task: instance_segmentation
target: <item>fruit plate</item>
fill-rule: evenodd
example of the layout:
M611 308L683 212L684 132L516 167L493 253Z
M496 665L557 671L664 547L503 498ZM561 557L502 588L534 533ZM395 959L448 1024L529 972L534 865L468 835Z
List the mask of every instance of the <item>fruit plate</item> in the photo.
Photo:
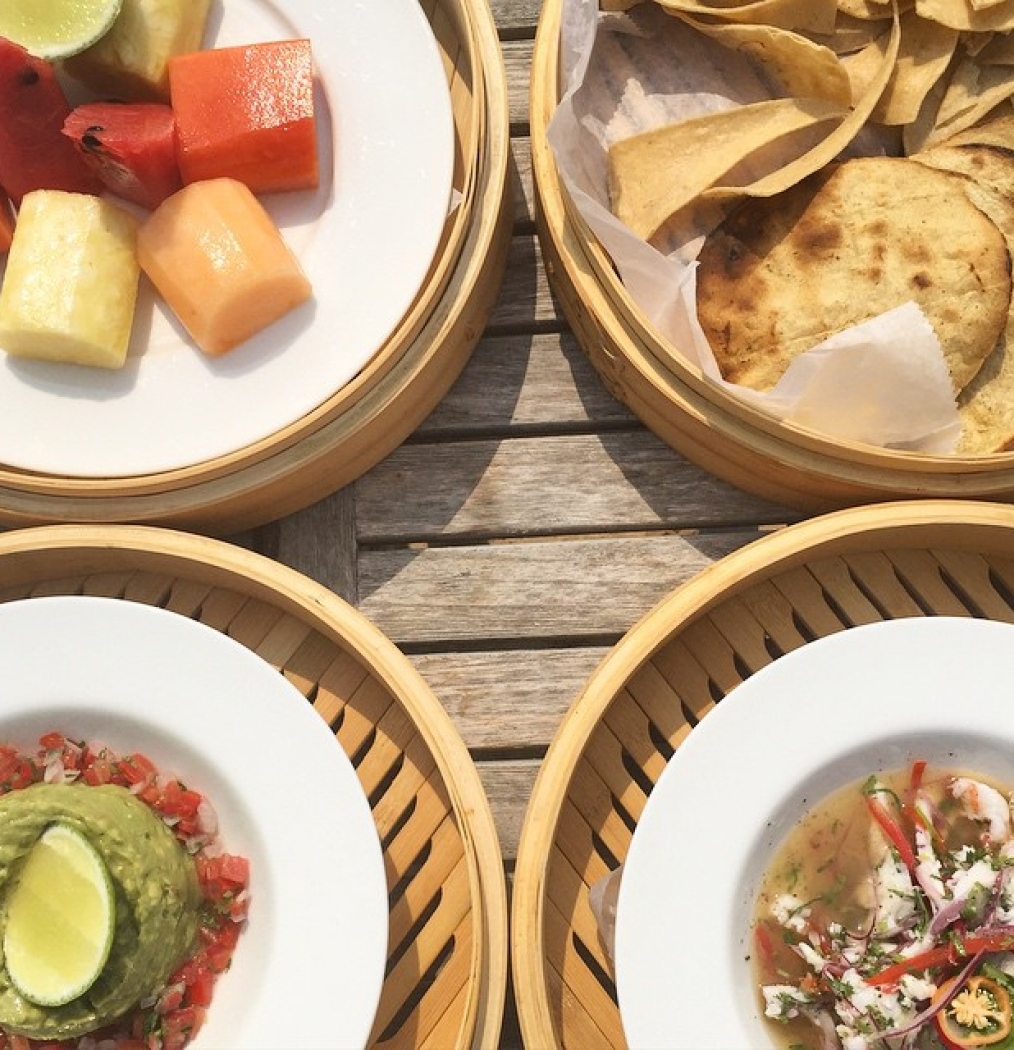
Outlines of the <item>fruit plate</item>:
M388 930L386 877L379 838L365 794L348 757L322 719L288 680L240 643L206 625L165 609L110 598L73 595L19 600L0 605L0 660L5 668L5 690L0 706L0 738L30 751L42 733L57 728L73 739L100 740L117 752L144 751L163 772L171 772L204 793L216 808L224 848L249 857L251 901L248 924L240 938L231 969L219 979L207 1021L192 1046L257 1050L366 1046L383 986Z
M314 48L321 182L318 190L263 197L314 286L313 299L223 358L208 358L196 349L143 280L127 365L114 372L5 357L0 362L0 395L6 408L0 423L0 462L18 470L58 476L101 478L137 476L180 469L231 454L271 436L313 410L351 380L385 343L417 296L433 261L449 210L454 159L454 132L448 84L431 26L417 0L389 0L381 5L315 4L308 0L229 0L213 6L206 39L209 47L308 36Z

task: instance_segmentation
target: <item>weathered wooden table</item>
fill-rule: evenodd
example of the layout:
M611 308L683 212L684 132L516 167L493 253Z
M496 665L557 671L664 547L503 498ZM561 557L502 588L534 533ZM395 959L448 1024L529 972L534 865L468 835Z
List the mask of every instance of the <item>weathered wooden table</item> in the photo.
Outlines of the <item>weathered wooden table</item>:
M534 224L528 121L529 69L541 0L491 0L506 64L510 96L516 203L513 241L500 298L469 365L448 396L408 441L358 481L316 505L239 539L330 587L371 619L411 658L451 714L476 763L494 810L509 885L522 820L541 758L572 699L605 651L667 592L725 554L800 515L738 491L694 466L653 436L605 390L562 318L543 268ZM510 994L501 1046L520 1047Z

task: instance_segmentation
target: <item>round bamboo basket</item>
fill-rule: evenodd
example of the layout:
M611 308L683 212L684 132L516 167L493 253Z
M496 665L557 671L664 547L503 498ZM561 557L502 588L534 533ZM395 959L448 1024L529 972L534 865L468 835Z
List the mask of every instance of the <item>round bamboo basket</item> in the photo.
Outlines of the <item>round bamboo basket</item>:
M132 477L82 478L33 473L0 466L0 525L20 526L58 522L147 522L221 533L252 527L296 511L353 481L398 446L442 399L468 360L499 290L510 240L512 200L508 190L509 125L504 68L495 26L486 0L421 0L441 50L451 95L456 137L454 187L460 204L449 214L434 263L413 305L389 340L356 377L306 416L264 440L232 454L174 471Z
M588 897L589 887L623 861L648 796L670 757L700 721L733 688L771 661L809 642L853 626L895 618L938 615L976 617L1014 623L1014 508L997 502L928 499L844 509L785 528L727 556L669 595L626 634L596 669L566 715L539 771L523 826L514 879L512 921L513 982L522 1034L527 1047L590 1050L625 1047L609 957L603 950Z
M747 491L802 510L825 511L861 503L922 497L956 497L1009 501L1014 499L1014 452L977 457L939 456L890 451L862 444L835 441L807 429L783 423L746 404L712 382L668 346L631 299L603 249L579 213L559 179L545 131L559 101L559 45L563 0L544 0L536 42L531 77L531 140L537 228L550 277L562 309L583 347L610 392L629 407L660 439L709 471Z
M386 976L370 1047L397 1050L430 1047L482 1050L498 1044L507 980L507 903L501 855L492 816L471 757L439 702L402 653L360 613L320 585L261 556L217 540L149 526L72 524L16 530L0 537L0 601L56 594L97 595L158 606L203 622L241 642L287 677L329 724L354 765L372 809L383 848L390 903L390 928Z

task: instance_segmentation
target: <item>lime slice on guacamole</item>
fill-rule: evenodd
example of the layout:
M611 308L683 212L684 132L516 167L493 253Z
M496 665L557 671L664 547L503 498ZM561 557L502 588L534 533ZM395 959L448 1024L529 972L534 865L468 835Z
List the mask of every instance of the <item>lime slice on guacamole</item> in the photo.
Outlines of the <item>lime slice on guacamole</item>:
M122 0L22 0L18 2L0 3L0 35L19 44L36 57L52 61L75 55L97 42L110 28L120 12Z
M109 955L115 927L115 902L112 882L104 861L86 837L68 824L51 823L27 855L6 903L3 942L4 958L9 977L21 995L35 1004L52 1007L68 1003L88 990L102 972Z

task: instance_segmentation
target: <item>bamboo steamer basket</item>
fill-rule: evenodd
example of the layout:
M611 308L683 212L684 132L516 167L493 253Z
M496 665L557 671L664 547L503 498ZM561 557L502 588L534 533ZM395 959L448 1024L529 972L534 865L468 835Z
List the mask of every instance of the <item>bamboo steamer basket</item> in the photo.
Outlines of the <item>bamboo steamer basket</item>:
M781 529L720 560L662 600L603 659L569 709L540 768L523 825L514 877L512 913L512 973L522 1036L527 1047L596 1050L625 1047L610 961L603 949L588 898L589 887L623 861L647 798L669 758L698 724L730 690L773 660L814 640L857 625L905 617L946 615L1014 622L1014 507L999 502L927 499L843 509Z
M956 497L1009 501L1014 500L1014 452L977 457L941 456L891 451L858 443L833 440L803 427L782 423L740 400L706 378L662 338L631 299L605 251L579 213L558 176L546 133L559 99L559 48L563 0L544 0L535 46L531 79L531 140L537 228L549 275L563 311L590 360L611 393L630 408L661 440L710 472L753 494L805 511L821 512L861 503L921 497Z
M94 595L157 606L205 623L248 647L289 679L324 718L351 759L368 798L382 844L391 905L387 973L369 1046L375 1050L425 1048L481 1050L498 1045L507 980L507 903L501 854L490 808L470 756L439 701L400 651L359 612L317 583L266 558L215 539L141 525L70 524L15 530L0 537L0 601L64 594Z
M449 214L433 264L416 299L394 333L357 376L310 413L270 437L231 454L172 471L130 477L86 478L33 473L0 465L0 525L21 526L59 522L149 522L220 533L243 530L296 511L349 484L395 449L442 399L467 362L498 293L510 243L512 200L508 191L509 119L502 57L488 0L420 0L437 38L450 91L455 129L454 188L459 205Z

